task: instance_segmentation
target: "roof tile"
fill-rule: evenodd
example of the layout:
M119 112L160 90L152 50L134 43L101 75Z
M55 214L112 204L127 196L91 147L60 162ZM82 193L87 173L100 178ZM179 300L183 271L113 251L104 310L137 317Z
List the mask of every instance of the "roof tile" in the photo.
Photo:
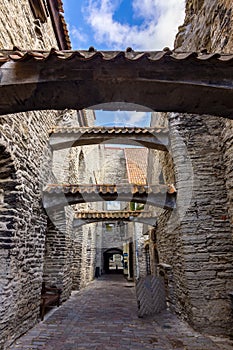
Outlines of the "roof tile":
M34 60L38 59L38 57L45 60L51 58L51 56L59 60L64 59L71 60L69 59L89 60L93 60L97 59L104 60L116 60L137 61L144 60L153 61L168 60L187 61L191 59L196 60L200 60L210 62L214 59L215 60L223 61L228 61L233 60L233 54L205 53L188 52L164 51L134 52L136 51L129 52L121 51L83 51L85 50L74 51L68 50L62 51L51 49L51 51L33 50L19 50L18 48L14 48L18 50L0 50L0 56L9 61L12 60L19 60L23 61L28 59L28 55L29 53Z
M99 185L91 184L86 184L82 185L74 184L76 185L66 184L48 184L43 191L44 193L53 194L63 193L67 194L72 193L78 193L82 194L89 193L117 194L124 193L130 193L134 194L137 193L144 194L142 193L148 194L152 192L155 193L161 192L165 193L168 191L168 187L165 185L149 186L145 185L131 184L126 185L104 184Z
M125 148L125 155L127 170L128 175L129 183L141 185L146 185L147 181L147 165L148 149L144 148Z
M132 217L136 217L140 216L141 217L148 218L153 217L153 214L151 212L145 211L105 211L101 212L93 211L89 211L85 212L76 212L75 214L75 218L78 219L91 219L95 218L114 219L119 218L119 219Z
M132 133L141 134L167 134L169 129L165 128L153 128L125 127L67 127L59 126L53 128L50 133L58 134L61 133L73 133L86 134L84 133L91 134L95 134L99 133L106 134L134 134Z

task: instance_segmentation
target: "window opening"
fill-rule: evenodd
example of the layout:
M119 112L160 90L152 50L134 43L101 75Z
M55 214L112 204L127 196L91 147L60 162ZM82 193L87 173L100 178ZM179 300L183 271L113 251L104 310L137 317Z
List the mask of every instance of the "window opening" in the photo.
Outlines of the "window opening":
M150 259L150 255L149 246L148 244L145 248L146 264L146 271L147 275L151 275L151 270Z

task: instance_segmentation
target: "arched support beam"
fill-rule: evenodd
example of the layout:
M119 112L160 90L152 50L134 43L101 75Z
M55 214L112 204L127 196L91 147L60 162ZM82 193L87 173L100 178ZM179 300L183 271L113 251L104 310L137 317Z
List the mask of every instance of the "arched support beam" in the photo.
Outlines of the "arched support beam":
M119 143L132 145L139 144L144 147L160 150L166 151L169 143L168 138L168 130L161 128L149 128L111 127L89 127L84 128L76 127L56 127L51 132L49 141L50 145L53 150L58 150L77 146L97 144L110 141L112 144L115 140L119 145Z
M0 54L0 114L6 114L33 110L56 109L60 110L68 108L81 110L80 109L91 107L97 110L99 104L105 105L106 110L119 109L119 104L116 108L111 102L133 104L140 105L142 109L164 112L173 112L216 115L233 119L233 55L182 53L168 51L156 52L136 52L128 50L128 52L55 51L47 52L12 51L2 50ZM123 106L123 110L127 110L127 106Z
M142 223L153 226L156 226L157 220L151 213L149 213L141 211L117 211L113 212L108 211L104 212L83 212L77 213L73 221L73 227L77 228L87 224L99 222L135 222Z
M176 205L176 193L167 193L167 186L163 185L157 186L151 186L125 185L121 186L111 185L81 185L83 186L75 185L48 185L43 192L43 204L45 209L50 210L58 208L62 206L84 203L90 202L109 201L114 201L133 202L146 204L166 209L174 209Z

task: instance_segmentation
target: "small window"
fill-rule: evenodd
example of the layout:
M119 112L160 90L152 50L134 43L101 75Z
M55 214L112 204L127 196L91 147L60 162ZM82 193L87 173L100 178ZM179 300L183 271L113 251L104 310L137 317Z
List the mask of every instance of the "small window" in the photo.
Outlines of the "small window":
M45 3L44 0L29 0L30 5L35 19L38 19L43 23L47 21L47 17L49 16L47 8Z
M152 239L153 243L156 243L157 242L157 238L156 231L155 229L152 229L150 233L151 241Z
M116 211L121 209L121 203L118 201L109 201L106 203L106 207L108 211L116 210Z
M146 271L147 275L151 275L151 270L150 259L150 255L149 246L148 244L145 248L145 252L146 264Z
M112 232L115 226L115 225L111 223L106 223L108 224L105 224L106 231L111 232Z
M85 162L84 155L83 151L81 150L79 154L79 167L85 166Z

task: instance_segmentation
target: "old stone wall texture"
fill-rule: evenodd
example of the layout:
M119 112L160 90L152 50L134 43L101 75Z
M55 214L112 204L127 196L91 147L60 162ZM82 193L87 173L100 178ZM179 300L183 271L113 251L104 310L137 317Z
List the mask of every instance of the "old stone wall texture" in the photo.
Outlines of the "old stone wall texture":
M33 14L31 10L30 5L28 0L15 0L11 1L7 0L1 0L0 17L0 47L6 49L11 49L15 46L24 49L45 49L49 50L53 47L58 47L55 37L50 17L47 17L47 21L43 23L38 19L34 18Z
M83 287L94 278L96 262L96 240L97 224L93 224L85 225L78 229L73 229L73 219L76 211L101 210L103 203L86 203L78 205L70 206L65 207L65 211L56 213L52 220L56 227L48 229L46 245L46 255L44 275L44 281L51 281L62 289L62 300L66 300L69 296L72 290L78 290ZM89 184L99 182L98 175L98 169L100 169L101 147L97 146L87 146L85 147L76 147L53 152L53 173L57 183L82 184ZM61 114L57 122L60 126L74 127L81 126L77 112L68 110ZM95 117L93 111L78 111L83 115L88 112L88 125L93 125Z
M230 301L228 293L233 290L232 260L233 258L232 231L232 158L233 154L232 121L223 120L216 117L206 116L168 114L171 143L171 151L174 165L167 159L167 174L174 172L178 194L177 203L177 211L172 214L167 212L160 216L157 232L160 261L172 265L173 284L172 291L174 296L172 306L196 328L211 334L231 334L233 322ZM197 1L187 0L186 5L186 16L184 25L180 27L175 44L176 50L185 51L199 51L203 49L218 52L232 52L233 47L232 26L233 19L232 6L232 1L207 0ZM163 156L160 161L166 165L166 160Z
M46 215L41 206L41 194L42 184L47 180L50 171L49 154L47 144L49 130L55 122L55 114L52 110L46 113L40 112L33 112L10 115L0 117L0 145L1 149L0 158L1 169L0 174L0 254L0 288L1 292L0 311L0 349L7 345L30 327L37 322L39 311L41 287L43 270L43 263L45 236L47 221ZM0 10L0 47L11 49L15 46L30 49L49 49L57 46L50 19L43 24L34 18L27 0L8 1L2 0Z

